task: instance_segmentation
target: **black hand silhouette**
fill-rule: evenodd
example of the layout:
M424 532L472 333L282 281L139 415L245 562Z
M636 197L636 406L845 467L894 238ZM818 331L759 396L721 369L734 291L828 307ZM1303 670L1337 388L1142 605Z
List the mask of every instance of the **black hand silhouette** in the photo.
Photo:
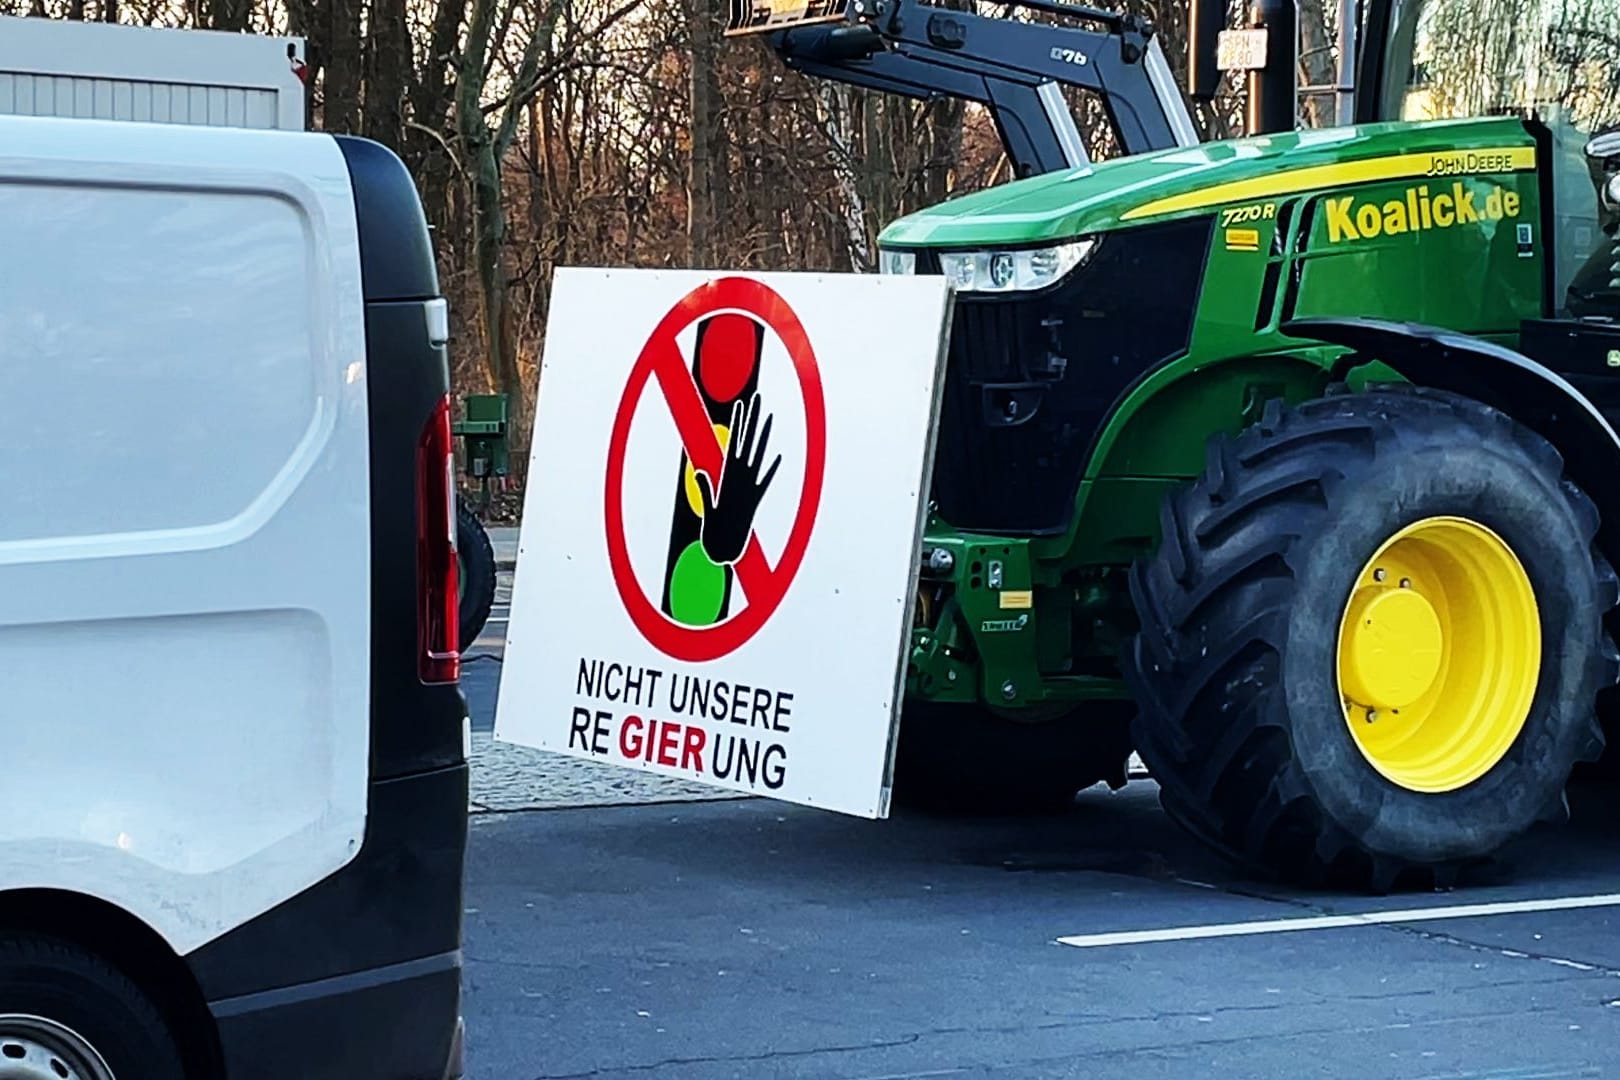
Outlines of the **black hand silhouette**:
M704 512L700 536L704 552L713 563L724 565L735 563L742 555L752 534L755 513L781 462L779 454L761 479L760 465L765 455L773 418L766 416L762 429L758 427L760 399L756 391L746 411L739 400L733 408L730 438L717 490L706 472L699 471L696 475Z

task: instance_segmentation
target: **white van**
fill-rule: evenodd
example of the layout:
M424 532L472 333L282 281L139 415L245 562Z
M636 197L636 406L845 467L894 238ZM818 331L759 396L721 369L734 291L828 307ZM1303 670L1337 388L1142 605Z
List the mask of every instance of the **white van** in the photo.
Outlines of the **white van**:
M87 119L0 116L0 712L5 768L0 784L0 1075L38 1080L318 1080L355 1077L436 1080L459 1075L462 878L467 809L466 708L460 686L446 311L416 190L399 160L374 142L310 133Z

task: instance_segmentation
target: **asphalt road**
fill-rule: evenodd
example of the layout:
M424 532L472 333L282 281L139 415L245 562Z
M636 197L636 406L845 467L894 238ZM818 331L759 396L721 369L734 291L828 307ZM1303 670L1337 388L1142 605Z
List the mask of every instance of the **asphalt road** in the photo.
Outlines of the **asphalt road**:
M1620 1077L1620 906L1554 910L1489 909L1463 917L1202 938L1184 928L1319 915L1557 900L1620 893L1620 788L1577 788L1573 825L1540 831L1496 867L1449 893L1378 898L1299 893L1240 878L1188 839L1158 811L1151 782L1134 782L1119 794L1093 788L1065 815L1019 820L947 820L907 815L874 823L752 799L474 814L468 865L465 981L472 1080L578 1077L708 1080L712 1078L1089 1077ZM482 660L466 670L476 728L489 729L499 665ZM1063 944L1059 938L1167 928L1173 941Z

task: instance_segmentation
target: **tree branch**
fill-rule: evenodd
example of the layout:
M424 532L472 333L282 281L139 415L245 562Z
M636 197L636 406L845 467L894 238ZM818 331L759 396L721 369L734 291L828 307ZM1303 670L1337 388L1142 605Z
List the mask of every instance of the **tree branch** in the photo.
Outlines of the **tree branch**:
M465 182L467 179L467 174L459 156L450 142L443 134L435 130L410 119L406 119L403 123L405 127L422 133L434 139L446 153L456 171Z
M516 87L507 97L484 107L485 115L504 109L515 113L526 107L538 92L563 74L591 66L588 62L570 60L584 43L597 39L611 27L643 4L644 0L628 0L621 7L610 13L592 30L569 44L567 48L544 67L540 67L537 62L526 79L522 70L514 81ZM553 33L560 3L554 3L548 19L547 38ZM537 32L531 40L531 47L540 41L542 35ZM525 54L525 69L530 58Z

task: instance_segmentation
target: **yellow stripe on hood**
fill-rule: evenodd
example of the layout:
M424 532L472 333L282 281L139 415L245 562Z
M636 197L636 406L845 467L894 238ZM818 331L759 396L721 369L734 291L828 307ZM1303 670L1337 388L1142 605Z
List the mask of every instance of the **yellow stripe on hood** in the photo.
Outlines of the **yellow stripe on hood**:
M1536 152L1534 146L1503 146L1464 150L1411 153L1315 166L1225 183L1158 199L1124 212L1121 221L1213 206L1243 200L1281 196L1316 189L1329 189L1355 184L1408 178L1455 177L1474 172L1527 171L1536 168ZM1484 170L1465 167L1476 161L1489 165Z

